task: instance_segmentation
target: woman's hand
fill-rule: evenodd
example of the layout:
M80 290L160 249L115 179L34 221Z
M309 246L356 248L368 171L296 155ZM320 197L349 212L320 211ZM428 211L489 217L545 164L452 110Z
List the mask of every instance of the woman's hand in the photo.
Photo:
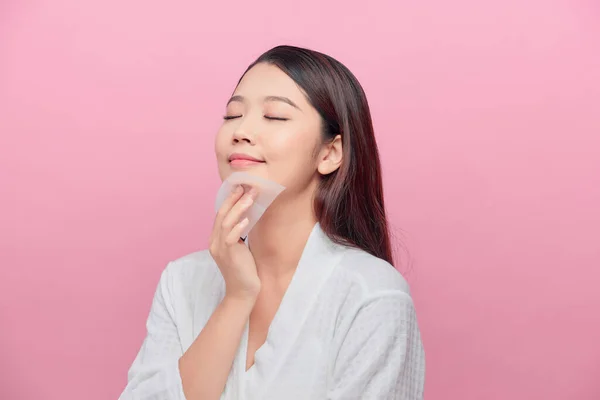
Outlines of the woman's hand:
M217 214L210 239L209 251L219 268L226 284L226 296L230 298L251 299L255 300L260 291L261 285L257 272L255 261L249 249L240 237L242 232L249 222L247 217L240 221L243 214L251 207L257 194L254 188L245 193L243 186L237 186L223 204Z

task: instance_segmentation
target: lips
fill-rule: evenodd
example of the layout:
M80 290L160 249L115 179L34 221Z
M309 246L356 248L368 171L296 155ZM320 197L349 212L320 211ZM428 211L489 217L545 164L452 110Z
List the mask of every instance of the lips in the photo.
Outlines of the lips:
M264 161L250 155L242 153L233 153L228 158L230 162L237 161L247 161L259 163L264 162Z
M235 168L242 168L256 166L256 165L264 163L264 161L252 156L245 154L239 153L235 153L230 155L228 159L231 166Z

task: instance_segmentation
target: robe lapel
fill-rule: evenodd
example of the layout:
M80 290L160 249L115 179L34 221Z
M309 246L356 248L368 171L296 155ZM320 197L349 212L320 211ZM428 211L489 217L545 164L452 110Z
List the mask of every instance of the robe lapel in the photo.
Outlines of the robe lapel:
M270 326L265 343L255 353L254 365L246 373L247 388L246 393L251 394L252 398L260 399L262 394L267 391L278 370L295 342L300 331L314 304L323 285L339 262L343 253L340 247L331 241L321 229L317 222L310 235L294 275L278 309ZM243 350L242 364L245 371L245 365L247 345L247 330L242 343L246 345L240 346Z

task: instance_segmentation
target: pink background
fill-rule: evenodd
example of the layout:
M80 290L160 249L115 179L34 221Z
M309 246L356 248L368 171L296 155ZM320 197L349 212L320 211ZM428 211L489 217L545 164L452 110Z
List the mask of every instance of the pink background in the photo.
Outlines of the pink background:
M600 43L600 6L595 1L369 1L354 5L344 1L285 3L276 1L210 2L37 0L2 1L0 11L0 399L91 400L116 399L126 382L126 373L145 333L144 324L160 273L168 261L205 246L211 227L213 198L219 183L213 158L213 139L227 98L246 65L270 46L283 43L307 46L332 54L357 74L369 96L382 155L387 202L393 226L409 248L413 266L407 268L406 253L399 252L413 290L427 355L426 399L579 399L600 399Z

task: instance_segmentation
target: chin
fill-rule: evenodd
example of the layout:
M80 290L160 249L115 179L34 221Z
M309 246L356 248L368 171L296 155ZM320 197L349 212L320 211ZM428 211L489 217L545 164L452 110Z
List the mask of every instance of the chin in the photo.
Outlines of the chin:
M260 177L265 179L269 179L269 173L265 170L264 166L238 167L233 167L227 163L227 165L219 168L219 173L221 180L225 180L232 174L236 172L241 172L246 173Z

